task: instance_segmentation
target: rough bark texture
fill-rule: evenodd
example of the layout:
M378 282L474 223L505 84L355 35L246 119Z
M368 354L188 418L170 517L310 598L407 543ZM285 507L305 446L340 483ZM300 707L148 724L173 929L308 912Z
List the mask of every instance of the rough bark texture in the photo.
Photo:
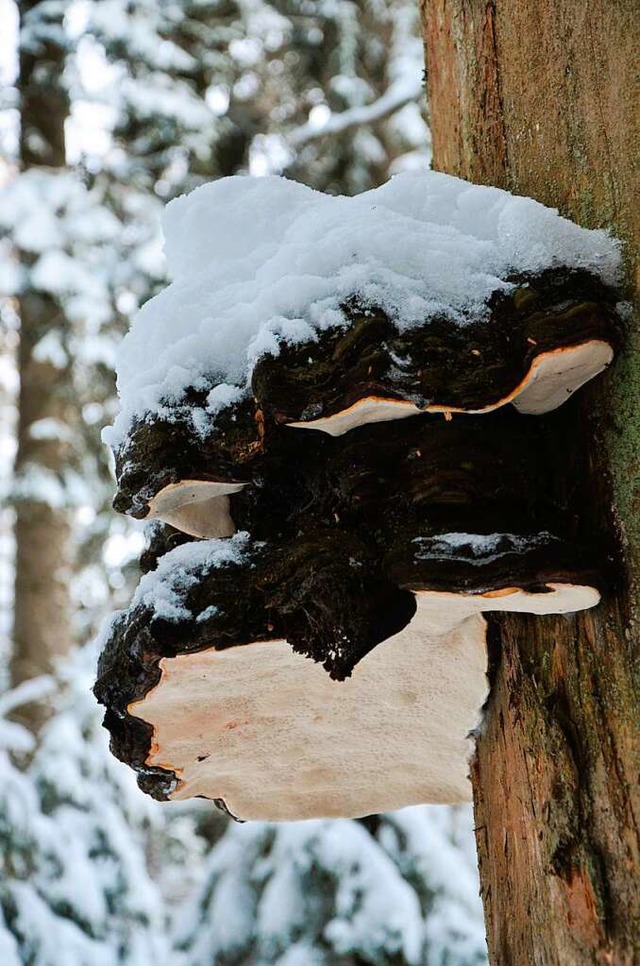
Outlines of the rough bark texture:
M625 353L609 375L583 395L576 408L572 447L585 450L593 520L603 520L622 540L624 555L618 586L595 611L567 618L506 616L492 622L493 688L473 770L478 845L491 960L500 964L628 964L640 962L640 744L637 723L640 719L639 644L637 601L640 572L640 335L631 325ZM640 112L637 53L640 48L640 19L637 0L581 2L558 0L422 0L436 169L537 198L587 227L607 227L624 240L630 288L637 297L640 232L639 184Z
M54 658L69 649L71 621L69 590L71 569L70 526L67 509L51 505L37 487L43 474L59 474L70 460L70 443L57 439L34 438L30 431L33 424L42 419L54 419L68 426L71 411L69 370L33 353L36 346L48 333L57 332L64 338L65 321L63 309L49 294L28 287L18 300L21 325L19 357L20 380L18 442L15 470L18 483L16 506L16 570L12 680L14 685L51 669ZM68 113L68 98L62 83L65 50L58 42L52 41L21 46L19 80L21 119L20 158L22 171L37 167L56 169L65 166L64 124ZM43 707L28 706L20 712L24 721L37 729L46 711ZM19 4L22 28L39 4L32 1ZM28 266L29 255L22 256Z

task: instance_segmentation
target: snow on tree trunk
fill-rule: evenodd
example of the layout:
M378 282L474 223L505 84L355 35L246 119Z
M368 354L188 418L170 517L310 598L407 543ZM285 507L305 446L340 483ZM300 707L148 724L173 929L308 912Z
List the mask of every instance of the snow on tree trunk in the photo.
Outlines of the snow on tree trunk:
M13 679L15 685L52 668L53 658L67 651L72 641L71 608L69 589L71 570L71 525L60 476L71 455L69 439L75 414L68 393L70 381L70 360L64 348L66 323L63 305L47 287L45 278L33 271L19 298L20 331L19 362L20 383L17 457L15 462L16 546ZM23 172L39 171L51 177L54 171L65 167L64 125L69 111L68 96L62 81L66 46L62 23L63 7L32 1L20 3L21 22L19 91L20 95L20 165ZM38 240L26 239L21 255L27 274L34 263ZM40 723L45 709L35 707L23 710L35 728ZM31 228L35 234L46 229L46 224L33 218ZM50 262L47 276L56 275L61 267ZM38 191L38 183L32 183L32 190ZM41 204L48 205L43 194Z
M640 769L637 594L640 578L640 419L638 415L640 351L637 329L630 327L626 354L609 377L568 409L567 446L582 463L594 524L622 537L624 561L610 560L611 572L618 570L618 586L595 611L571 617L534 619L513 615L494 620L491 634L494 668L492 694L473 769L477 834L490 954L494 963L581 964L591 963L632 964L640 959L640 893L636 885L640 860ZM640 134L640 95L637 72L640 25L635 0L585 5L570 2L424 0L421 4L427 55L435 166L440 170L532 196L589 227L606 227L625 240L629 284L636 287L640 230L637 157Z

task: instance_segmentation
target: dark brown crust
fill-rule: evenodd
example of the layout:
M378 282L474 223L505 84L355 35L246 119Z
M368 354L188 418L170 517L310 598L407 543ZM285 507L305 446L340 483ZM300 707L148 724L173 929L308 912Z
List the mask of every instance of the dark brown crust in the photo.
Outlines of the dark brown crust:
M106 708L113 752L137 770L141 787L156 798L169 798L179 778L172 772L147 766L153 735L151 726L127 711L160 681L159 660L216 646L221 648L286 637L295 649L322 663L332 676L342 680L373 646L404 628L416 609L412 591L442 590L481 594L514 586L533 593L545 593L548 582L599 585L598 562L605 557L583 516L582 466L565 462L567 421L561 411L534 420L524 418L509 407L484 416L466 415L448 422L430 415L358 428L340 438L292 431L281 423L322 395L323 413L369 387L379 361L389 350L412 359L405 375L384 391L423 395L427 374L442 371L458 394L448 405L481 398L486 405L505 357L526 367L539 352L590 337L618 341L612 295L585 273L554 272L532 283L494 301L491 325L463 328L433 319L428 328L399 335L381 313L352 310L352 327L321 340L323 376L306 363L307 349L285 347L277 360L264 359L257 368L255 388L262 408L247 400L224 412L206 431L195 432L191 410L204 404L206 389L194 393L166 419L140 423L118 455L118 508L135 516L146 516L149 502L165 485L187 479L251 482L230 500L234 522L252 535L253 544L241 564L200 566L183 595L185 614L171 621L141 603L115 619L100 663L95 693ZM434 537L453 534L518 534L530 542L516 552L509 540L475 555L463 549L444 554ZM142 565L148 571L190 538L171 527L156 524ZM467 354L485 360L481 386L476 366L462 366ZM522 378L514 364L512 379Z
M511 587L533 594L547 594L549 584L570 584L597 588L601 586L601 575L593 564L595 548L568 544L549 534L541 534L525 549L512 549L507 534L502 534L494 557L490 552L475 557L466 549L460 548L446 555L433 547L437 545L437 538L414 536L410 543L413 553L407 554L407 542L401 537L386 557L385 564L390 576L402 587L410 588L414 591L436 591L469 594L484 594Z
M190 391L181 403L171 407L171 418L150 414L133 425L125 442L115 453L118 491L113 503L115 510L142 519L149 513L149 502L166 486L187 479L228 482L245 482L251 478L251 464L261 450L261 427L254 400L246 399L224 410L206 425L196 430L193 420L193 409L205 407L207 389Z
M383 423L362 427L326 444L326 471L309 480L309 488L314 487L315 510L329 520L337 512L340 525L366 536L385 554L400 531L426 535L430 532L495 532L536 533L548 528L565 535L568 501L548 482L562 473L562 453L558 451L554 428L557 422L552 416L533 420L525 419L509 408L487 416L456 417L450 422L429 415L395 423ZM296 438L312 435L289 433Z
M333 679L342 680L350 676L356 664L379 643L402 630L412 620L416 608L414 595L389 580L380 564L380 558L374 547L351 534L334 529L305 534L293 544L281 549L266 570L264 581L267 605L282 628L282 634L296 651L320 663Z
M503 400L521 383L538 357L547 352L601 338L616 348L620 340L620 323L615 311L616 294L586 271L556 269L531 278L518 277L515 291L493 295L489 318L464 324L440 316L402 332L380 308L358 306L355 301L344 307L348 326L323 332L316 341L282 346L279 356L264 356L255 367L252 383L255 399L245 398L207 419L206 396L216 383L213 377L187 392L181 402L165 406L165 414L148 414L135 423L123 445L115 453L118 491L113 504L118 511L143 519L149 512L149 503L165 486L187 480L247 483L262 477L265 451L278 444L273 429L283 423L310 420L340 412L366 396L407 401L421 408L432 404L465 410L484 408ZM197 411L202 418L195 425L194 415Z
M281 430L281 440L274 442L271 485L254 485L242 499L256 544L241 564L197 568L197 581L185 591L182 601L189 616L166 621L141 604L117 618L101 660L96 695L108 708L105 723L112 733L113 752L139 771L142 786L156 797L169 797L177 777L146 765L153 737L150 726L127 712L130 703L141 699L159 682L159 659L217 646L221 648L286 637L296 649L323 663L332 676L343 679L370 648L404 627L414 614L413 590L451 590L479 594L514 585L532 593L545 593L547 582L598 585L597 564L604 556L581 519L580 466L563 464L566 417L561 411L539 419L524 419L513 411L503 410L488 417L464 417L449 423L426 416L400 423L365 427L337 440ZM514 533L531 539L550 530L559 539L543 538L517 554L508 540L472 561L464 547L445 556L428 551L440 533ZM192 540L170 527L154 524L145 566L151 568L173 548ZM214 603L220 611L203 621L197 618Z
M150 754L154 731L150 724L129 714L127 707L130 702L141 699L158 684L161 674L159 666L160 655L145 647L145 629L140 626L138 635L130 642L132 624L129 612L120 612L112 621L110 634L98 661L98 677L93 690L98 702L106 706L103 725L109 731L111 752L120 760L128 764L136 771L140 788L158 800L167 800L175 788L178 778L173 772L148 766L146 762Z
M553 350L576 346L598 338L616 347L620 340L620 324L615 311L616 295L586 271L548 270L539 276L514 278L517 287L510 293L497 292L490 301L490 318L465 324L442 316L402 331L384 312L374 307L363 309L354 304L346 307L349 327L329 330L315 341L283 346L278 357L264 356L254 370L251 388L266 418L285 423L310 421L341 412L366 396L409 402L424 410L430 405L466 411L488 408L508 398L524 380L538 357Z

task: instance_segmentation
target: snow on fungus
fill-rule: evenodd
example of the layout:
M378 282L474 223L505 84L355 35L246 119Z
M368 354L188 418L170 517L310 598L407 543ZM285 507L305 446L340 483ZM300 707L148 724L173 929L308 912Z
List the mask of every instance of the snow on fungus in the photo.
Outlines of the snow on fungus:
M207 184L168 205L164 220L165 248L173 283L142 307L120 348L117 365L121 412L104 437L113 448L121 446L132 424L159 413L171 418L172 410L192 387L207 386L202 415L210 419L250 386L252 370L264 355L277 355L285 347L311 343L324 333L348 326L347 302L386 313L397 338L435 318L459 326L491 319L490 302L527 286L526 278L552 271L587 273L601 289L612 290L620 280L620 245L603 230L585 230L535 201L496 188L479 186L437 172L404 172L381 187L353 197L329 196L283 178L230 177ZM520 378L505 385L501 398L471 407L474 412L512 400L527 412L541 412L556 404L610 361L608 341L600 331L591 348L574 357L575 343L564 338L561 346L567 357L541 361L532 369L536 353L518 361ZM341 416L340 432L371 419L372 406L368 402L358 415ZM449 407L449 400L419 399L415 409ZM406 398L395 403L399 416L408 415ZM394 403L385 400L381 418L389 418ZM550 367L550 389L540 389Z
M563 615L595 606L600 598L604 543L575 485L575 463L566 459L568 423L521 417L548 413L609 364L619 340L619 246L604 231L587 231L531 200L431 172L401 174L382 187L353 198L326 196L284 179L227 178L206 186L168 206L165 222L166 248L174 283L143 307L121 347L117 377L123 410L107 436L116 451L117 510L154 521L142 579L130 606L107 629L95 692L105 707L114 752L137 770L140 786L158 799L208 797L240 819L283 820L365 815L419 803L469 801L468 756L487 693L485 611Z

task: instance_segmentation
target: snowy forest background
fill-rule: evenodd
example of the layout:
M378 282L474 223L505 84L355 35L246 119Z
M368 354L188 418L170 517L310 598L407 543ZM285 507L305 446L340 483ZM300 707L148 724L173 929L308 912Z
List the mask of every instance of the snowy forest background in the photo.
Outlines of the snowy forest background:
M144 527L111 513L112 476L100 432L116 413L113 353L135 309L165 282L158 218L167 201L207 180L233 174L282 174L327 192L352 194L377 186L402 169L429 167L429 142L416 0L137 0L0 0L0 770L0 963L57 966L278 964L282 966L359 966L363 964L480 964L486 956L469 810L426 806L364 820L242 826L229 823L207 803L157 805L139 792L132 774L109 755L92 688L99 623L114 609L127 604L137 578L137 559L144 546Z

